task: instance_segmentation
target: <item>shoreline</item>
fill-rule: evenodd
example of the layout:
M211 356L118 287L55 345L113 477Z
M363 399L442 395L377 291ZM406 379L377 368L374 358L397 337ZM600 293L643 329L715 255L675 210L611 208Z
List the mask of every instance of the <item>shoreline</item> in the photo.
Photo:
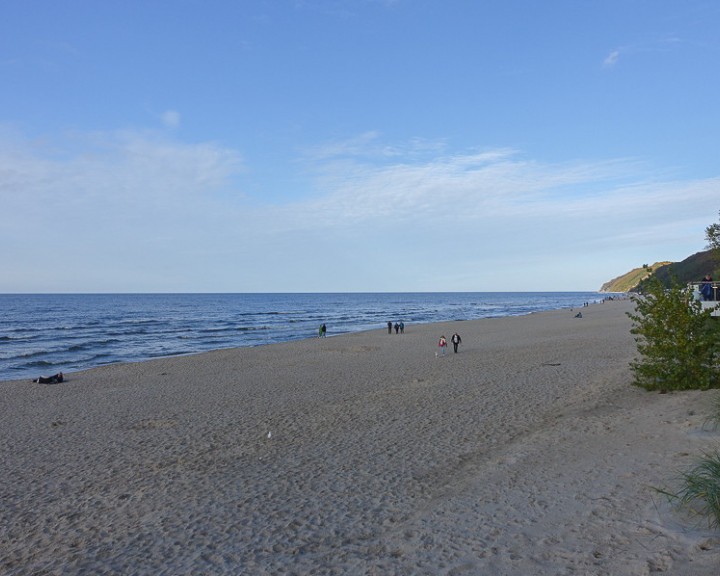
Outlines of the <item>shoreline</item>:
M0 409L3 503L0 543L5 551L2 573L122 573L437 574L645 574L655 571L702 576L716 573L720 550L717 533L684 525L650 486L668 486L678 469L715 443L718 435L700 433L713 392L654 394L632 387L628 361L635 356L626 299L582 307L583 319L563 308L517 316L407 326L404 336L378 330L104 366L71 373L61 385L33 385L24 380L3 381L5 401ZM460 354L436 358L438 336L462 335Z
M469 319L487 315L512 315L539 309L556 309L578 305L592 296L584 293L510 293L496 294L462 293L454 295L436 293L425 294L399 293L395 295L302 294L284 295L263 294L253 295L60 295L44 297L9 297L3 300L9 311L5 319L6 337L0 337L5 352L0 359L0 381L34 378L40 373L75 372L101 366L200 353L208 351L294 341L314 336L320 324L326 323L332 334L379 329L390 319L419 324L461 318Z

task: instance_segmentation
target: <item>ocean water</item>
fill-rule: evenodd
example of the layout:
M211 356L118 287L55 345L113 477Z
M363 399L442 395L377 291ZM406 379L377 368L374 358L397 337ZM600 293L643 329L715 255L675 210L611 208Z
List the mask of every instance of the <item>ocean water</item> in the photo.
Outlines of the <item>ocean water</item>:
M110 363L121 363L235 347L253 346L315 337L321 324L327 324L329 337L339 334L386 327L388 321L403 321L409 328L412 324L520 315L538 311L582 306L586 302L598 302L607 295L594 292L528 292L524 293L368 293L306 294L96 294L27 295L0 294L0 381L35 377L60 371L67 373Z

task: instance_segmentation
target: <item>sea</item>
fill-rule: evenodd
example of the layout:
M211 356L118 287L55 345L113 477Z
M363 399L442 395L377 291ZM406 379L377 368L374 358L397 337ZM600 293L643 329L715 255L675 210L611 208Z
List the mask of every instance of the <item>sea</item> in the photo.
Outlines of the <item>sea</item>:
M328 337L346 333L385 328L388 321L404 323L408 330L413 324L521 315L544 310L578 307L600 301L609 295L593 292L412 293L303 293L222 294L0 294L0 381L30 378L62 372L67 373L113 363L126 363L226 348L257 346L317 337L319 326L326 324Z

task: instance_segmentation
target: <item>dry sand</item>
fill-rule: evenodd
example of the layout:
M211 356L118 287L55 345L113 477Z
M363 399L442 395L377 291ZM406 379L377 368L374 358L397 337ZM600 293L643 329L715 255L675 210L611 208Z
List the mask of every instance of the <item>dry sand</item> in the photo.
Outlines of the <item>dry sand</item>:
M0 574L165 574L445 574L449 575L616 574L717 575L720 570L719 534L678 515L651 487L672 487L679 470L718 445L718 435L701 431L717 392L694 392L660 395L632 387L628 362L636 355L628 318L629 300L584 307L582 320L566 309L520 317L406 327L405 335L388 335L386 330L98 368L68 375L67 383L46 386L23 381L3 382L0 412ZM438 336L458 330L463 339L459 354L436 358Z

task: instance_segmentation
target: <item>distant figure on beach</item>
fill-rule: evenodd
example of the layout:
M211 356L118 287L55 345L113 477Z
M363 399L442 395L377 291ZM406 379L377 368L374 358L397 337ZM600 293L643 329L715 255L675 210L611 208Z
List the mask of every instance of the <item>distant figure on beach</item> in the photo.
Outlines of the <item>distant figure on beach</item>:
M575 315L575 318L581 318L583 317L581 312L580 312Z
M443 357L445 353L447 347L447 343L446 339L444 335L442 335L439 340L438 344L441 349Z
M327 327L326 329L326 324L323 324L321 327L320 331L321 333L321 337L326 337Z
M402 334L404 334L404 322L401 321L399 324L400 332Z
M393 326L391 321L388 321L387 324L388 330L388 334L392 334L392 328Z
M55 384L63 382L63 376L62 371L52 376L47 377L45 376L41 376L37 379L33 379L33 383L50 384Z
M396 322L394 325L395 333L398 334L399 332L399 324Z
M462 342L461 338L457 332L455 332L451 338L451 342L453 343L454 349L454 353L458 353L458 345Z
M712 292L712 278L709 272L702 281L702 285L701 286L700 291L703 297L703 300L708 301L712 300L713 297Z

